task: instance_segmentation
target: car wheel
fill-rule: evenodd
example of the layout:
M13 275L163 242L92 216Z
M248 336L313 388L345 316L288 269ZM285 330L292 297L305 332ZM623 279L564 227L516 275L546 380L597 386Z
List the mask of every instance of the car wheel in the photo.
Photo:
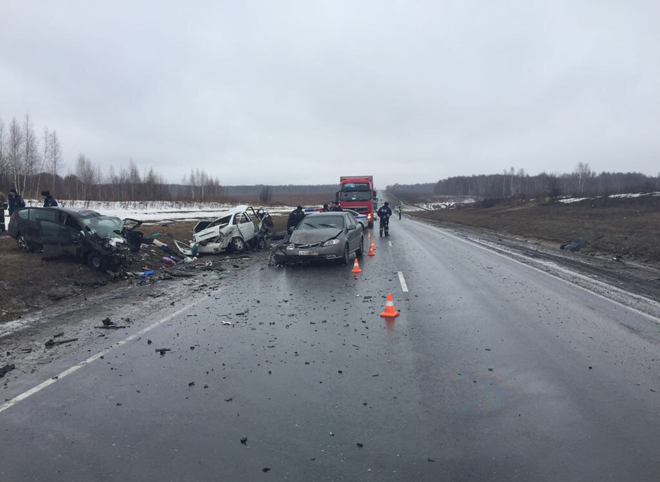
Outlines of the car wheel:
M356 256L360 259L363 255L364 251L364 237L361 237L360 245L356 252Z
M236 237L231 240L230 244L231 250L237 252L241 252L244 250L245 246L244 240L240 237Z
M21 233L22 234L19 234L16 241L17 243L17 249L23 252L30 252L34 251L34 248L31 242L27 239L25 235Z
M99 270L103 269L104 262L102 257L99 253L93 252L92 252L87 255L87 257L86 261L88 266L93 269L97 269Z
M342 259L341 262L344 265L348 265L349 261L349 248L348 244L346 244L344 250L344 254Z

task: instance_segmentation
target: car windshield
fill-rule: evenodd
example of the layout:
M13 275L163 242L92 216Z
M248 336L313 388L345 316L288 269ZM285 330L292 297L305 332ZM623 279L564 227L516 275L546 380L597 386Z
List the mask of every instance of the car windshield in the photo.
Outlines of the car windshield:
M327 228L331 228L344 229L344 221L343 216L339 215L335 216L309 216L303 219L297 229L300 230L307 230Z
M371 199L371 191L340 191L340 200L345 201L362 201Z
M93 233L103 238L116 237L120 237L114 231L123 231L124 222L119 218L111 216L98 216L94 217L81 218L79 221Z

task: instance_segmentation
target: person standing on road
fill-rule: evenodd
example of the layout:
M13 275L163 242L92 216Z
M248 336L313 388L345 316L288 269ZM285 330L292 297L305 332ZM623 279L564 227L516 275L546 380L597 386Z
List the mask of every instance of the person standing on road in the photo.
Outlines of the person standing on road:
M289 233L292 227L294 228L304 219L305 215L302 206L297 206L297 208L290 213L287 223L287 233Z
M398 216L399 220L403 219L402 218L402 207L400 204L397 208Z
M48 190L46 190L41 192L41 194L44 198L44 206L42 207L57 207L58 205L57 201L53 197Z
M323 205L323 209L322 207L321 212L328 212L330 211L329 207L327 203L326 203L324 204Z
M392 215L392 211L389 206L389 202L385 202L383 206L376 212L379 218L379 233L382 238L384 232L385 236L389 236L389 219Z

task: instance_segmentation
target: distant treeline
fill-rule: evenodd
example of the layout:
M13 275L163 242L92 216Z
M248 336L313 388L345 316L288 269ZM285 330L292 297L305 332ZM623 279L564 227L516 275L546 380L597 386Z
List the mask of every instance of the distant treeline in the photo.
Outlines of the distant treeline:
M278 195L286 201L304 202L300 195L319 195L319 199L334 199L334 192L338 189L338 185L284 185L222 186L218 178L209 175L202 169L193 169L177 184L167 183L161 174L152 169L141 172L132 160L125 166L104 168L82 153L78 154L73 163L67 168L62 148L56 131L45 128L38 134L30 116L26 115L21 121L14 119L7 125L0 118L0 192L6 193L13 187L26 198L39 198L41 190L49 190L58 199L106 201L153 201L160 200L204 202L209 201L233 201L233 196L250 196L264 203L273 202Z
M408 193L416 198L420 195L467 196L483 199L545 197L555 198L563 195L590 196L623 193L650 192L660 190L660 174L656 177L634 172L618 172L614 173L606 172L597 173L584 163L580 163L572 173L554 174L543 173L536 175L528 175L522 168L517 171L513 168L500 174L464 176L458 176L440 180L435 183L413 184L393 184L388 189L405 200Z

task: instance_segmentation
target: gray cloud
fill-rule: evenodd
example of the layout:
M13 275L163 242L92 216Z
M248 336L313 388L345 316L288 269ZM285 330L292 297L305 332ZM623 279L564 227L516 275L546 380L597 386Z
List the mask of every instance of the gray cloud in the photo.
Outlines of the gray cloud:
M341 174L375 173L379 185L396 182L429 182L445 176L499 171L511 165L533 172L571 170L578 161L590 162L595 170L636 170L656 175L660 145L660 100L656 90L660 82L660 32L656 27L660 4L654 1L496 2L456 1L290 2L182 2L5 2L0 11L0 115L5 121L29 111L36 123L57 129L69 164L80 150L104 166L126 164L131 157L142 168L154 167L176 182L192 167L202 167L226 183L334 183Z

